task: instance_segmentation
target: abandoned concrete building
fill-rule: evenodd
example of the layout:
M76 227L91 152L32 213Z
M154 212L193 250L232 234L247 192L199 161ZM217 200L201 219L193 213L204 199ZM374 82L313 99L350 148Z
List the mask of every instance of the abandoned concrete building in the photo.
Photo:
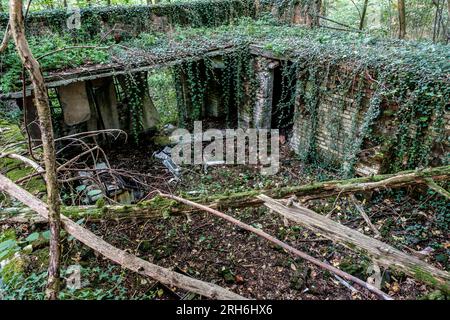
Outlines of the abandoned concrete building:
M47 87L54 93L63 115L61 135L83 130L114 129L133 130L119 115L122 107L133 99L126 91L133 84L138 88L140 104L141 130L147 130L156 126L159 116L153 104L145 79L149 71L167 67L176 70L175 82L180 122L188 127L193 121L212 117L228 120L220 122L226 127L278 128L287 135L292 149L305 158L313 154L361 175L369 175L394 170L390 166L398 150L398 142L389 138L396 137L397 126L405 124L402 139L416 139L432 156L402 154L400 162L408 167L443 164L448 160L449 143L448 139L450 127L450 115L448 103L448 78L437 76L434 80L447 87L447 96L435 97L443 107L412 116L406 125L400 115L403 111L398 98L389 93L382 96L376 86L387 74L401 71L395 70L372 69L371 62L362 65L345 52L325 53L308 51L298 46L304 36L304 46L313 46L314 42L321 42L302 35L295 37L295 30L301 25L314 23L312 17L300 3L292 2L292 9L281 8L270 1L253 1L217 1L213 10L203 2L193 5L176 4L147 7L86 10L82 12L81 21L87 25L85 32L92 36L114 34L117 43L101 50L111 50L111 58L104 63L87 63L76 66L45 70ZM285 34L283 52L277 49L276 40L266 40L247 29L244 41L236 41L231 34L228 39L213 40L215 32L211 32L209 42L197 37L194 49L180 49L176 42L182 42L179 28L200 27L215 31L239 18L256 19L267 15L272 15L271 23L280 25L273 32L283 29L292 31ZM44 35L50 32L75 34L80 31L67 29L67 13L31 14L28 24L29 33L34 36ZM33 139L39 138L30 86L22 89L19 82L8 93L3 86L0 96L3 101L15 101L19 107L27 110L27 125ZM141 46L130 47L125 40L153 32L166 35L169 44L152 52ZM348 42L357 55L372 55L371 39L366 39L360 46ZM398 58L394 55L385 54L383 63L389 63ZM1 66L2 78L8 71L7 66ZM5 17L1 17L0 24L3 28L6 23ZM306 63L315 59L318 65L312 66ZM420 97L410 103L421 103ZM427 95L426 88L421 94Z
M73 237L95 250L88 242L100 234L106 244L98 252L137 275L159 282L150 288L157 293L163 283L170 297L184 299L174 287L208 298L326 299L357 296L369 299L414 298L434 292L431 288L450 293L448 266L448 182L450 155L450 52L448 45L389 39L357 30L333 30L320 23L320 0L203 0L140 6L87 7L78 12L55 10L30 13L26 20L27 40L43 71L49 97L55 137L63 216L95 227L89 241ZM0 125L0 222L23 224L49 222L8 196L3 197L9 179L40 200L45 198L46 186L40 153L41 134L32 85L12 43L0 55ZM184 168L181 179L163 162L173 144L169 137L176 128L193 129L195 121L202 121L204 129L279 129L283 171L268 178L255 169L258 165L228 166ZM89 252L78 247L66 258L98 262ZM415 258L430 246L436 249L435 257ZM118 259L104 249L109 246L132 260ZM30 169L23 159L28 153L30 162L36 149L37 165ZM0 31L8 26L8 15L0 12ZM133 279L134 296L145 285ZM270 241L271 245L254 240L254 233ZM381 276L380 267L400 272ZM6 134L13 125L20 137ZM298 256L317 268L304 267ZM289 246L287 242L307 252L311 257ZM27 228L19 237L30 238ZM139 219L155 222L141 225Z

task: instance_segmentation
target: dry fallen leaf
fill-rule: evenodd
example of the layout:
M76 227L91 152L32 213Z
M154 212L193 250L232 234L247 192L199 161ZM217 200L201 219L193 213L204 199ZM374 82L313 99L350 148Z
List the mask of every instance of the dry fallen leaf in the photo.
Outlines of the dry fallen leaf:
M244 282L244 278L240 275L236 275L235 278L236 283L238 284L242 284Z
M401 289L400 288L399 284L396 282L390 286L390 291L394 293L395 294L399 293Z

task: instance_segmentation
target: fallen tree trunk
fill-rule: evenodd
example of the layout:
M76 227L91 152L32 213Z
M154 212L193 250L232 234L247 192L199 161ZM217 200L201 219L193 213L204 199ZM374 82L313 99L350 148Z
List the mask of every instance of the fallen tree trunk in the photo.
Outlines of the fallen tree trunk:
M61 220L63 228L73 237L117 264L141 275L150 277L166 285L178 287L191 292L213 299L223 299L225 300L246 299L241 296L219 286L188 277L161 267L157 266L113 246L108 243L88 230L82 227L66 217L62 215ZM47 206L41 201L15 184L10 180L2 175L0 175L0 191L5 192L25 204L44 218L48 219L49 212Z
M164 213L175 216L185 213L194 213L194 210L184 208L172 203L169 208L160 207L159 197L138 205L115 205L99 207L97 206L69 206L61 208L61 214L73 220L85 219L88 222L99 222L107 220L121 221L140 220L157 219L163 218ZM47 223L47 220L41 216L35 214L35 212L29 208L15 207L0 209L0 224L15 223L25 223L38 224Z
M409 171L391 174L368 177L312 183L306 185L264 190L254 190L230 194L221 194L204 197L187 198L194 202L203 204L211 208L222 210L229 208L242 208L261 205L265 202L257 198L261 193L279 200L295 195L300 198L302 197L319 198L367 191L384 188L398 188L416 184L428 185L428 177L436 181L444 181L450 178L450 165L421 171ZM192 213L192 209L188 207L156 197L151 200L135 205L105 206L100 208L95 206L65 207L61 209L63 214L73 219L79 219L84 218L94 221L109 219L138 219L161 218L163 212L173 215L177 215L185 213ZM25 221L31 219L32 211L28 209L18 208L0 209L0 221L5 222L9 221L14 222L14 215L21 215L20 220Z
M287 251L308 261L343 278L353 282L374 293L383 299L388 300L393 300L390 296L370 284L328 264L325 263L311 256L292 247L259 229L255 228L221 212L185 199L171 195L165 194L161 194L163 197L177 201L196 208L203 211L210 213L227 221L230 222L243 229L253 233L279 246Z
M340 224L330 219L298 205L294 208L288 207L273 199L264 195L258 197L265 202L265 206L286 218L328 238L333 241L341 243L350 249L369 256L381 265L392 268L405 273L433 287L438 288L450 294L450 273L436 268L417 258L404 253L387 244Z
M431 168L420 171L407 171L394 174L390 174L344 180L337 180L322 182L317 182L305 185L265 190L257 190L227 195L221 195L205 198L193 199L193 201L208 204L208 206L221 209L226 208L234 208L254 206L263 204L263 201L257 198L258 195L264 194L277 199L287 198L295 195L300 198L308 196L311 199L315 199L358 192L364 192L379 189L399 188L419 184L427 185L427 178L431 178L436 181L448 180L450 176L450 166L442 166L444 167Z

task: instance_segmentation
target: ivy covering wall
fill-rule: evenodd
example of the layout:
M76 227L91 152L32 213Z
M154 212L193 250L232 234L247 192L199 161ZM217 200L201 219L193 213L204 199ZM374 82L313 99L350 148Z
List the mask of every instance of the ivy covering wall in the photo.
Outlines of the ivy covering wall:
M299 152L305 160L312 162L321 162L334 159L323 159L318 153L317 137L318 137L319 106L322 98L337 95L351 100L336 98L335 114L328 117L330 121L326 124L334 139L341 142L340 148L342 171L347 176L351 176L363 149L380 146L377 156L383 158L382 171L391 172L429 166L432 159L433 149L439 149L438 153L443 154L443 162L448 164L449 141L445 126L446 122L444 114L449 111L450 89L448 76L450 69L450 51L448 46L437 46L426 43L411 43L347 36L337 39L330 35L311 32L308 36L300 41L277 39L265 47L275 53L289 56L293 63L283 74L284 79L283 94L291 96L290 102L299 101L300 109L296 111L306 115L303 119L307 136L303 138ZM352 121L350 132L343 129L343 122L339 120L345 108L350 105L356 111ZM296 89L289 85L297 82Z
M175 28L170 34L155 32L144 32L117 45L113 36L102 39L101 46L110 48L105 50L87 48L62 52L40 60L45 72L74 68L80 65L115 63L125 68L140 64L149 64L176 59L184 60L173 69L176 78L185 77L188 95L178 95L181 118L184 125L202 116L207 83L215 76L208 53L214 50L223 52L224 68L219 78L223 91L224 106L231 109L227 114L232 115L234 110L251 112L255 81L251 52L254 48L275 58L290 61L283 66L281 100L277 109L280 114L285 110L297 108L294 121L302 114L307 134L303 138L303 145L299 152L304 160L317 163L327 161L318 152L317 134L320 102L327 96L338 93L353 100L336 102L334 114L330 116L329 128L341 143L337 148L343 154L341 171L346 175L351 175L362 151L368 146L382 146L379 152L384 160L383 170L388 172L428 166L431 160L430 154L437 149L448 163L448 134L445 130L445 114L449 110L450 90L448 74L450 74L450 46L433 44L426 42L410 42L381 39L369 36L318 29L313 30L284 24L269 15L257 20L245 18L226 25L220 24L225 14L208 10L201 1L197 17L189 22L197 21L196 27L206 22L206 27ZM20 89L20 63L15 55L14 48L10 47L0 58L1 85L4 92ZM73 40L68 34L55 38L29 37L33 52L43 53L63 47L98 43L99 38ZM342 124L339 120L340 111L349 105L359 111L353 119L350 132L342 129ZM93 9L106 11L120 20L122 9ZM380 131L380 123L389 123L389 132ZM172 18L181 21L180 13L176 13ZM253 11L252 7L243 6L242 10ZM138 15L148 10L137 8ZM158 10L167 10L166 6L160 6ZM281 122L289 121L281 116Z
M176 80L177 97L177 101L179 117L179 127L192 128L193 122L203 119L207 115L206 95L210 94L209 89L211 82L215 82L221 88L220 97L220 113L225 116L223 124L231 128L237 127L238 113L252 106L253 94L250 88L254 88L254 82L255 78L253 64L253 56L251 55L249 46L241 46L234 49L233 52L224 54L221 58L223 64L220 68L216 68L210 58L206 58L201 60L189 60L177 65L173 69L173 75Z
M85 36L91 37L101 32L105 24L112 27L116 24L130 26L135 34L146 31L150 32L156 28L152 22L154 17L165 17L170 25L176 25L198 27L216 27L230 22L241 16L256 17L255 0L205 0L203 1L166 3L156 5L93 7L81 8L81 29L72 31L73 35L78 37ZM32 34L40 34L47 32L59 34L68 32L67 21L73 12L60 9L30 12L27 19L28 31ZM8 22L8 15L0 12L0 27L5 27Z

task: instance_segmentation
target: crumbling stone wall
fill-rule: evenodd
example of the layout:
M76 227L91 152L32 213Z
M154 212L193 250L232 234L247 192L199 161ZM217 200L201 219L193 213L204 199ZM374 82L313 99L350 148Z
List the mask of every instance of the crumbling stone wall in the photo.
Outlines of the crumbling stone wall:
M258 86L255 93L256 97L253 113L253 123L255 128L260 129L271 129L271 120L273 99L274 79L274 68L280 64L276 61L261 57L255 60L256 79Z
M349 76L342 67L342 72L338 72L339 78L331 76L320 85L320 92L311 92L312 84L307 81L298 81L296 90L304 90L308 91L317 98L317 108L314 116L305 106L305 102L300 99L301 95L295 93L295 109L293 127L289 137L289 142L292 149L301 156L309 153L312 147L319 157L330 164L345 167L349 150L352 145L355 134L361 127L373 93L368 82L362 89L353 88L349 92L340 90L338 83L346 81L345 76ZM255 94L256 98L254 105L248 111L253 119L254 126L258 128L275 128L271 118L273 106L273 93L275 84L273 69L280 63L276 60L261 56L255 58L255 66L257 82L257 86ZM383 165L389 152L381 143L377 144L368 140L363 143L362 151L358 154L358 162L355 168L356 173L362 175L376 174L384 171ZM385 102L382 107L382 112L373 127L373 136L388 137L394 133L396 128L393 119L396 106ZM440 165L448 161L450 150L450 144L448 140L434 147L430 156L432 165ZM448 107L444 115L445 127L445 136L450 136L450 111ZM315 145L311 145L311 135L314 135Z
M327 92L327 94L321 94L317 104L317 119L312 119L312 116L305 108L304 102L297 98L296 103L294 124L292 134L290 141L291 146L297 153L302 154L308 151L310 141L309 138L311 134L315 134L316 144L316 151L320 158L324 159L331 164L345 164L347 152L347 148L352 145L352 141L354 134L362 124L364 116L367 110L371 92L364 92L361 104L358 103L355 98L355 92L348 94L344 94L337 89L334 79L327 79L327 83L322 83L322 92ZM381 159L374 157L378 148L374 148L370 154L365 157L361 154L356 169L357 173L364 175L375 174L381 170ZM380 125L384 128L386 123ZM309 87L310 83L305 85Z

